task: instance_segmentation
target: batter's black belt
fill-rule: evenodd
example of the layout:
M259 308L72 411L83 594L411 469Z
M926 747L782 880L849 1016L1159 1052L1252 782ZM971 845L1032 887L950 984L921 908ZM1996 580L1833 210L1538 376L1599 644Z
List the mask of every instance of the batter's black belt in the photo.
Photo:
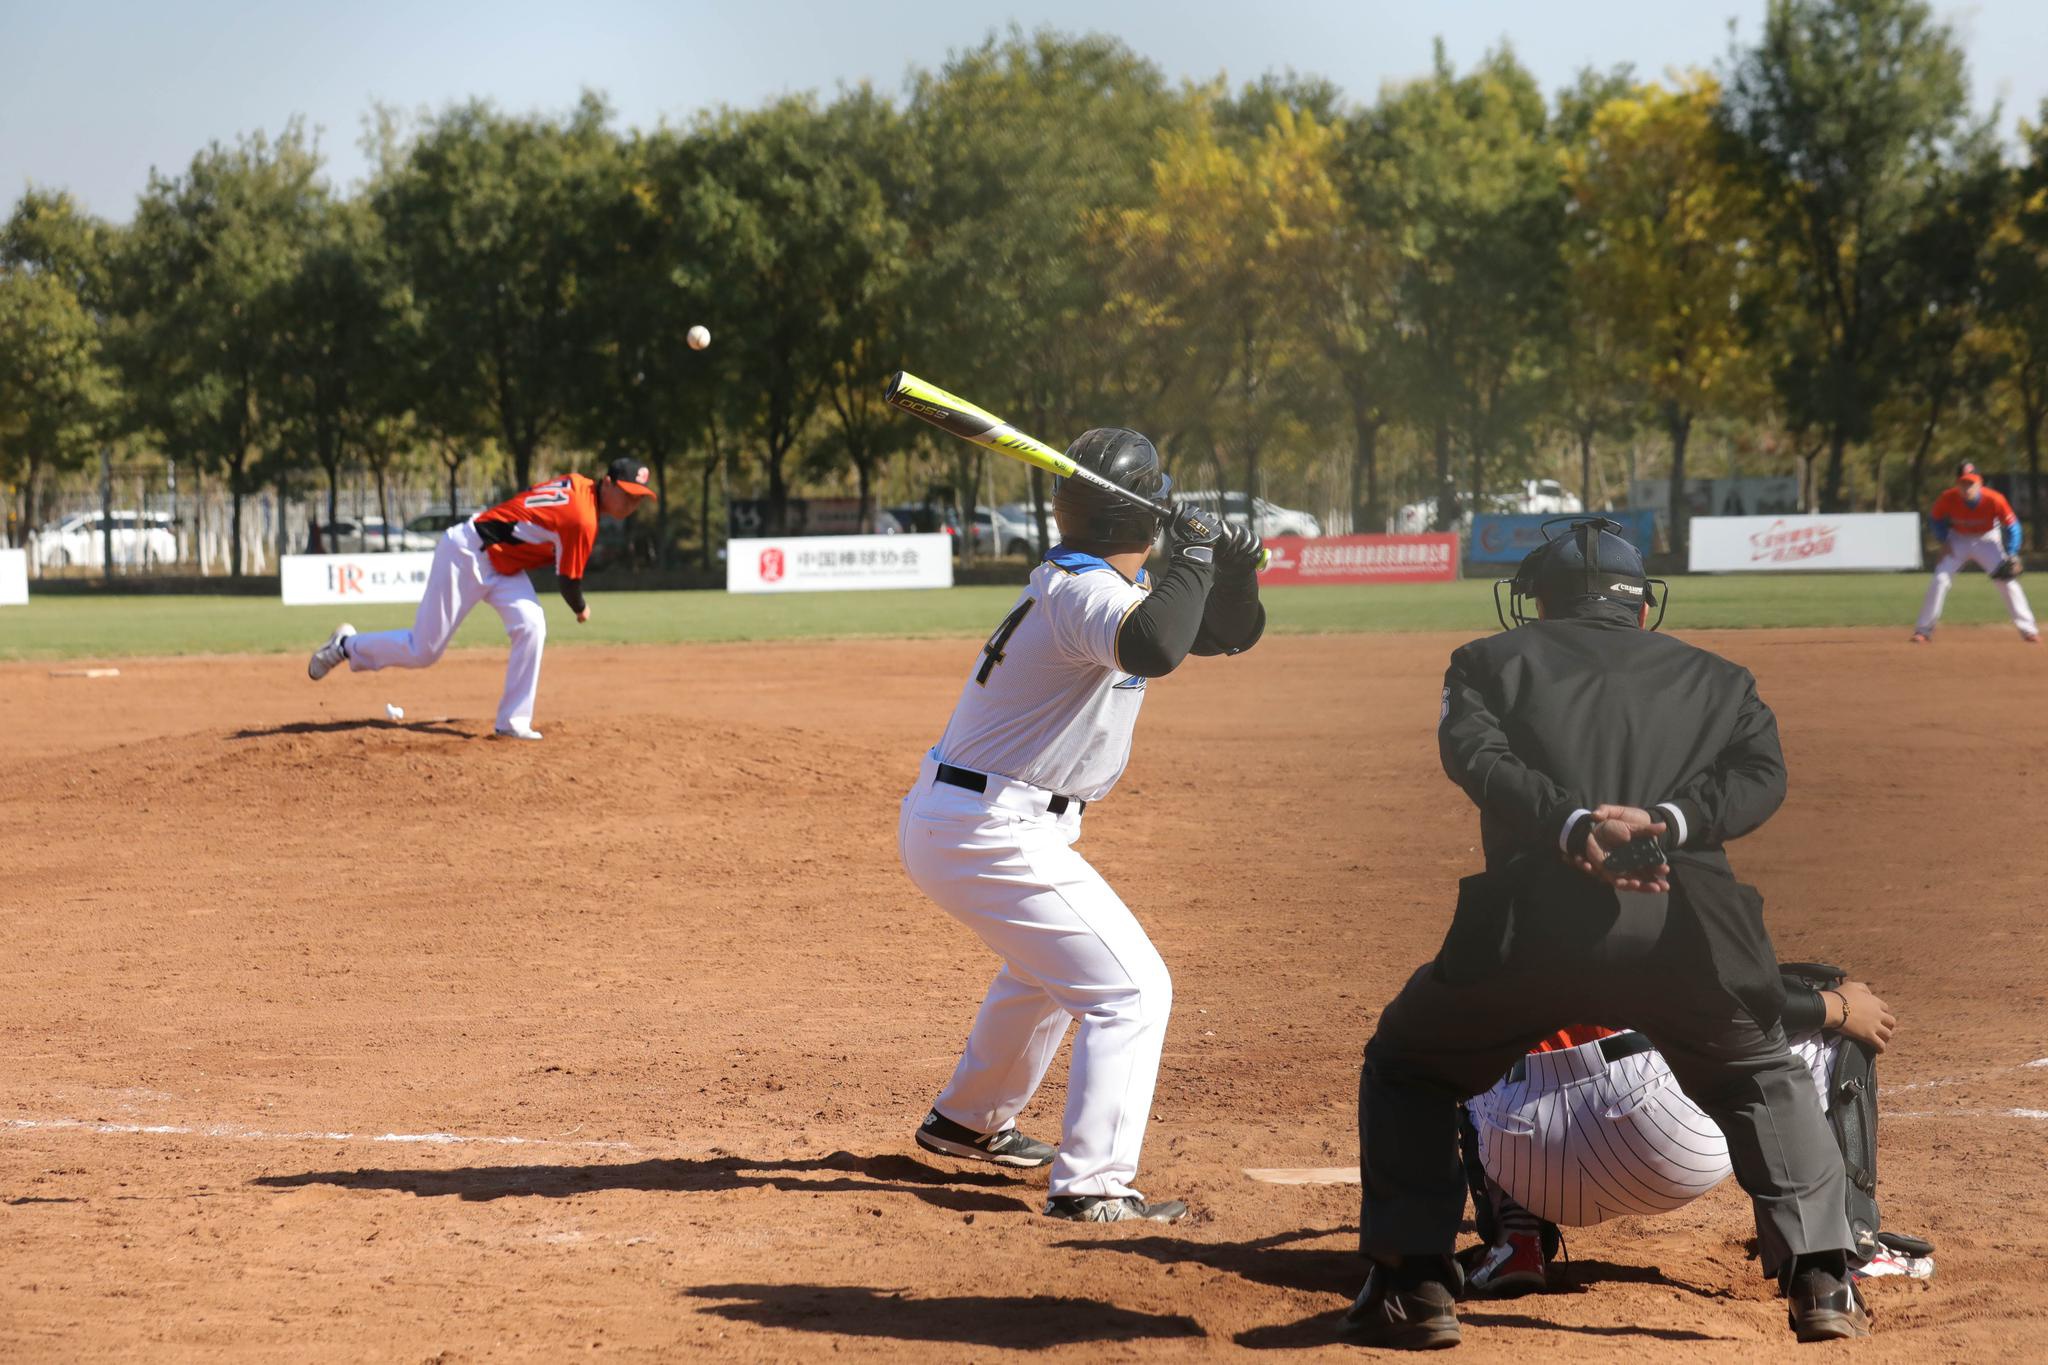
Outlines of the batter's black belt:
M982 794L986 794L989 778L985 774L941 762L937 766L936 780L954 786ZM1052 794L1047 805L1048 813L1056 816L1064 814L1071 806L1079 813L1084 812L1087 803L1074 801L1065 795Z
M1599 1050L1604 1060L1609 1063L1654 1050L1651 1041L1642 1033L1631 1030L1602 1037L1598 1041ZM1527 1059L1526 1055L1510 1068L1506 1079L1509 1084L1519 1083L1526 1079Z

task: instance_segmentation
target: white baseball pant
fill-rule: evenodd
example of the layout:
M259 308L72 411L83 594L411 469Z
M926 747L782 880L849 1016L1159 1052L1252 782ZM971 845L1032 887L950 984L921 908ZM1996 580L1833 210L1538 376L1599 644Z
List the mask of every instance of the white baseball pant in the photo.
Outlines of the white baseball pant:
M1672 1211L1702 1196L1733 1174L1727 1142L1719 1127L1678 1086L1664 1057L1653 1049L1608 1062L1595 1042L1568 1049L1527 1055L1520 1079L1507 1080L1468 1102L1486 1175L1515 1201L1539 1217L1564 1226L1587 1226L1623 1214L1652 1215ZM1794 1035L1788 1047L1807 1067L1826 1111L1835 1055L1834 1042L1815 1032Z
M492 566L473 523L463 522L449 529L437 545L412 629L358 634L347 640L347 651L352 671L374 671L389 667L424 668L438 662L463 619L479 603L488 602L502 618L511 645L503 691L495 722L499 730L527 728L532 721L546 631L544 612L525 571L505 576Z
M1965 563L1975 560L1988 574L2006 557L2001 530L1995 527L1983 535L1974 537L1949 536L1946 552L1938 562L1928 589L1916 628L1918 633L1931 635L1941 616L1946 599L1955 577ZM2037 633L2037 625L2019 581L2009 580L1993 584L2002 592L2011 621L2019 631L2029 635Z
M1047 812L1048 791L991 776L985 794L935 782L937 758L927 753L916 785L902 801L898 840L905 869L919 889L976 933L1005 960L977 1014L964 1054L933 1107L945 1117L984 1134L1005 1130L1035 1094L1072 1020L1077 1021L1060 1149L1048 1175L1053 1196L1120 1196L1138 1193L1132 1185L1151 1107L1171 1002L1169 972L1138 921L1104 880L1071 846L1081 833L1078 803L1057 817Z

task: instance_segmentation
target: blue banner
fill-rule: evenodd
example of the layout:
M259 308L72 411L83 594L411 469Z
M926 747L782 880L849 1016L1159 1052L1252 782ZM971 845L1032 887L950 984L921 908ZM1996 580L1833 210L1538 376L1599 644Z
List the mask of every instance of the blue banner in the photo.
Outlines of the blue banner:
M1544 542L1543 526L1549 522L1559 522L1558 530L1564 529L1559 514L1525 514L1503 515L1487 514L1473 518L1469 557L1470 561L1484 563L1517 563ZM1654 546L1655 514L1650 508L1572 514L1608 517L1622 526L1621 535L1647 556Z

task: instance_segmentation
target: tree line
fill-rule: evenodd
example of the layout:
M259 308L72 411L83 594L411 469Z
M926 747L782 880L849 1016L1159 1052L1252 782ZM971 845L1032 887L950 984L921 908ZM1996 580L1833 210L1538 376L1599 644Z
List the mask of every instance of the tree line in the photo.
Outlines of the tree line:
M895 99L865 87L701 113L685 126L622 131L596 94L563 115L515 114L475 101L411 119L376 113L367 183L337 191L302 125L207 146L179 173L154 172L126 226L96 220L59 188L30 188L0 229L0 470L32 525L48 480L114 451L216 476L240 503L261 487L334 506L344 470L439 469L454 494L465 466L511 485L627 452L656 471L661 545L691 526L709 555L714 479L763 492L773 521L799 490L848 490L870 506L878 470L896 459L972 507L983 456L881 406L882 379L907 365L1060 444L1088 425L1131 425L1236 489L1339 507L1357 529L1379 529L1405 494L1448 527L1512 479L1556 473L1602 503L1635 472L1669 477L1672 548L1686 544L1685 482L1703 436L1729 471L1800 474L1810 507L1916 506L1947 459L2022 460L2038 514L2041 424L2048 413L2048 132L2027 124L2011 148L1972 110L1961 48L1922 0L1773 0L1756 42L1664 79L1593 69L1549 96L1506 46L1460 72L1438 52L1431 72L1362 101L1311 75L1180 86L1114 38L1008 31L913 76ZM684 338L701 321L715 338L699 353Z

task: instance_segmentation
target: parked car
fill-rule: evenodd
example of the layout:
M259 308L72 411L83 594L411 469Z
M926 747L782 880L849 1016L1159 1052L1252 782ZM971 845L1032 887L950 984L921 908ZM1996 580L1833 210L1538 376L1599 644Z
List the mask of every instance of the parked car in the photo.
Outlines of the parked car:
M973 544L977 554L1030 557L1035 551L1035 534L1026 523L1012 520L1002 509L981 505L975 509Z
M1319 521L1309 512L1279 507L1263 498L1252 499L1242 492L1217 492L1210 490L1176 490L1172 495L1174 501L1194 503L1220 512L1228 525L1246 525L1254 511L1257 519L1252 527L1260 537L1283 536L1319 537L1323 534Z
M361 522L337 521L323 526L323 545L327 553L365 553L432 550L438 540L440 531L445 529L445 516L416 518L406 526L392 525L387 539L384 519L371 515ZM416 529L422 522L434 524Z
M939 506L935 503L911 503L892 506L884 509L908 531L919 533L941 532L957 537L960 533L960 520L957 508Z
M1574 515L1584 510L1582 500L1555 479L1524 480L1507 490L1487 492L1481 509L1488 514ZM1402 506L1395 515L1393 531L1399 534L1415 534L1430 531L1437 511L1436 500L1431 499ZM1469 491L1461 491L1455 496L1460 515L1455 530L1469 533L1471 522L1471 500Z
M44 526L36 535L35 561L42 570L72 566L103 567L107 550L105 513L94 511L79 513ZM112 512L112 550L115 566L144 567L174 563L177 557L177 544L172 517L167 513L135 511L131 509Z

